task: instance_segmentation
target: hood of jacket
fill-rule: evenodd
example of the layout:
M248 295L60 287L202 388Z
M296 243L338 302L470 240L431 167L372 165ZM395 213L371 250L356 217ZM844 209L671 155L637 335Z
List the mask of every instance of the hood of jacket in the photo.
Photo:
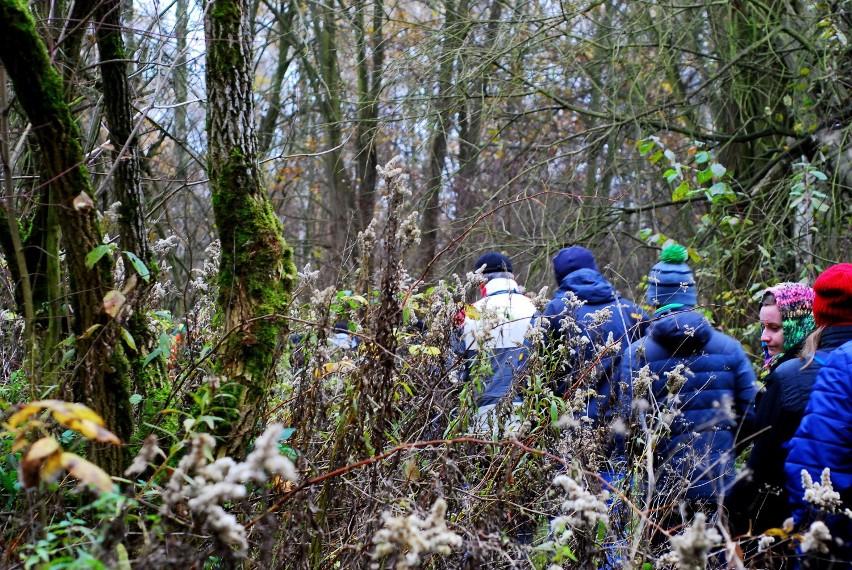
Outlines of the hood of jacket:
M560 283L560 289L571 291L580 299L590 304L600 304L610 302L615 300L615 292L613 287L599 272L586 268L582 268L566 275Z
M713 329L703 316L693 311L682 311L667 314L652 323L649 332L650 337L672 353L677 355L692 354L702 349L711 339L713 335Z

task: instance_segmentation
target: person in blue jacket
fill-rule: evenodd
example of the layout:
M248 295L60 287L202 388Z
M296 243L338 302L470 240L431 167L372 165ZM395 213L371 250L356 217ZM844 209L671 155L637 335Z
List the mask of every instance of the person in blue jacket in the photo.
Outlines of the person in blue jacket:
M545 323L548 329L548 346L551 353L557 353L558 346L566 344L578 350L573 356L560 358L556 365L556 394L562 396L571 389L588 389L590 396L585 412L587 417L594 420L611 418L622 399L617 384L612 382L622 349L643 335L649 320L647 314L636 304L627 298L621 297L613 286L599 271L593 255L588 249L575 245L561 250L553 259L554 275L559 287L544 311Z
M675 517L681 503L689 514L697 512L713 513L734 478L734 450L736 434L745 417L751 413L756 389L754 371L740 344L732 338L714 329L702 315L695 311L697 297L693 275L686 262L687 252L682 246L674 245L663 249L660 262L653 266L648 277L647 303L656 309L647 335L628 346L622 360L620 379L631 389L640 424L648 430L637 437L646 445L653 441L655 505L663 525L679 524Z
M814 283L815 296L813 310L815 322L819 328L812 336L817 339L818 349L812 355L813 361L810 365L816 372L810 397L799 427L787 446L789 451L784 468L795 523L802 532L809 530L811 523L820 519L827 527L833 539L823 542L824 551L816 547L802 553L801 567L812 569L852 569L852 519L843 511L852 508L852 264L844 263L832 267L823 272ZM829 469L831 484L840 497L836 504L820 505L806 500L801 472L806 471L814 482L819 483L825 468Z

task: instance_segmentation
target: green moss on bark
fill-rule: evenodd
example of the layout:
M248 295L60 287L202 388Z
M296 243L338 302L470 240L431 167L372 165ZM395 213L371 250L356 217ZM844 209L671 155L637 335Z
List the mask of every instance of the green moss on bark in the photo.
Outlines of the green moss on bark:
M233 407L229 421L226 451L237 456L244 453L264 409L286 327L285 321L277 316L283 313L288 305L295 275L291 252L283 238L281 224L271 207L260 178L253 124L250 42L246 24L247 3L240 0L215 0L205 21L208 52L207 78L208 100L208 172L211 182L214 214L221 244L218 302L220 306L222 323L228 336L222 347L217 371L228 380L223 390L235 399L224 404Z

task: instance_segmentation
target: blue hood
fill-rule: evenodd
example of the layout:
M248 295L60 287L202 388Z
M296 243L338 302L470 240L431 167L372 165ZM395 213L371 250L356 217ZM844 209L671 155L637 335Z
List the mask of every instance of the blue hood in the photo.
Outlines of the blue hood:
M681 311L667 314L652 323L649 332L649 336L675 355L681 355L692 354L702 349L711 339L713 335L713 329L703 316L693 311Z
M564 277L560 283L560 289L571 291L579 298L590 304L600 304L610 302L615 300L615 294L614 289L610 283L598 272L587 268L583 268L575 271Z

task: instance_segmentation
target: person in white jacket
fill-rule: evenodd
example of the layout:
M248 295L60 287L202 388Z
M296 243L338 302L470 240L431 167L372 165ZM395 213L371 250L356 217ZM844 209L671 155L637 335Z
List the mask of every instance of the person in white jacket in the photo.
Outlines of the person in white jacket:
M495 406L508 395L513 382L525 369L529 355L529 343L525 336L539 315L532 301L523 294L513 275L511 261L504 255L491 251L480 257L473 268L477 271L481 270L487 280L481 288L483 297L466 310L462 338L465 361L464 379L478 382L475 399L478 410L475 430L481 431Z

